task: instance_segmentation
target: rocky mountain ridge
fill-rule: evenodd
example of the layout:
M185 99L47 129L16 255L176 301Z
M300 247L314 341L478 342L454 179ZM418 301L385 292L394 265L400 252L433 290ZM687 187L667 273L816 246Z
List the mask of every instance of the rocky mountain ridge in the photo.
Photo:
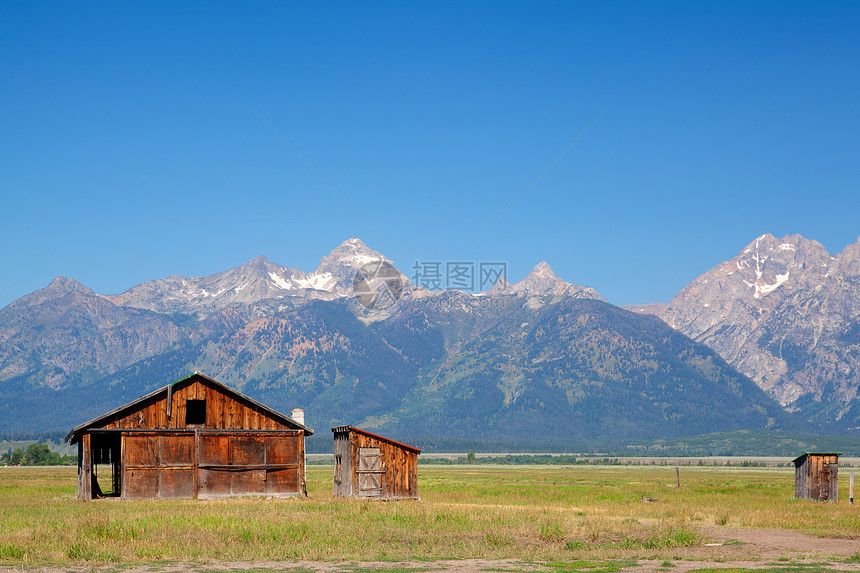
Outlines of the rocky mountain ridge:
M534 267L532 271L525 277L507 288L507 293L525 296L545 296L581 298L604 300L597 291L590 287L582 286L569 283L559 278L544 260ZM493 292L499 293L506 292L501 288Z
M0 311L0 382L20 376L55 389L63 387L69 377L88 367L94 370L93 377L112 373L134 362L154 356L171 348L199 339L211 323L259 318L298 308L313 301L347 300L364 302L363 296L353 297L357 287L388 288L388 282L368 280L357 286L356 277L361 273L379 272L381 266L400 287L396 298L403 302L423 300L430 304L452 300L445 291L429 291L411 286L406 276L384 255L369 248L359 238L349 238L323 257L315 270L309 273L275 263L262 256L229 270L202 277L172 276L142 283L118 295L99 295L73 279L58 276L48 287L21 298ZM507 295L531 297L565 297L602 299L594 290L565 282L554 274L547 263L542 262L524 279L512 285L496 285ZM375 309L353 303L353 309L367 323L387 319L396 309L385 306ZM464 299L454 311L469 313L482 295L463 292ZM181 328L183 322L197 323L195 329Z
M857 428L858 394L860 383L860 239L834 257L818 242L796 235L780 238L765 234L755 239L731 259L720 264L696 279L677 293L664 309L657 309L658 315L672 327L713 349L789 409L802 410L819 423L835 424L846 429Z
M184 314L204 318L226 308L244 308L261 315L303 304L311 300L332 300L354 296L356 272L366 268L375 271L378 264L383 264L404 287L398 296L415 294L419 297L436 296L445 291L428 291L411 284L409 278L381 253L370 249L359 238L351 238L342 243L321 260L315 271L308 273L272 262L262 255L234 269L202 277L173 276L146 282L118 295L104 295L103 298L121 307L144 309L163 314ZM589 298L604 300L593 288L568 283L559 278L546 262L540 262L528 275L518 282L509 285L502 278L489 293L467 293L473 296L506 294L520 296Z
M252 307L264 301L270 301L271 305L288 307L310 300L328 300L347 297L352 294L355 271L374 261L393 263L379 252L370 249L359 239L354 238L346 240L320 261L316 270L308 273L272 262L262 255L234 269L202 277L189 277L173 276L143 283L119 295L108 295L103 297L119 306L145 309L160 313L178 313L204 317L223 309L233 307Z
M14 302L0 312L0 382L20 377L24 377L36 384L58 389L65 385L69 374L91 372L95 376L111 373L139 360L161 353L186 338L181 329L167 317L143 310L119 307L78 282L66 277L58 277L47 287Z
M0 311L0 431L17 427L66 428L197 369L285 411L299 404L325 423L356 423L377 430L397 429L401 435L462 437L478 435L496 440L553 440L568 444L601 436L616 439L753 428L797 428L799 423L748 379L734 371L716 353L669 328L656 318L627 312L602 301L595 290L562 282L544 262L513 285L498 284L496 292L428 291L403 284L404 275L353 238L324 258L312 274L259 258L230 271L200 278L172 277L140 285L118 296L100 296L71 279L61 279ZM390 295L391 305L374 306L374 291L357 291L368 285Z

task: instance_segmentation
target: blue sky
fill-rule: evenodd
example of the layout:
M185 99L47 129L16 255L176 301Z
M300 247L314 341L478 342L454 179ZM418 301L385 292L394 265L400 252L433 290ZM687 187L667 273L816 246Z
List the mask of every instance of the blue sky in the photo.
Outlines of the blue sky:
M860 2L493 2L373 3L290 2L90 3L6 2L0 5L0 266L0 307L47 284L57 275L71 276L100 293L119 293L141 282L174 274L198 276L232 268L262 253L278 263L311 271L325 253L355 235L408 270L415 261L506 261L509 279L518 280L543 259L566 281L592 286L616 305L668 301L677 290L763 233L805 235L837 253L860 236ZM260 118L270 123L374 228L367 226Z

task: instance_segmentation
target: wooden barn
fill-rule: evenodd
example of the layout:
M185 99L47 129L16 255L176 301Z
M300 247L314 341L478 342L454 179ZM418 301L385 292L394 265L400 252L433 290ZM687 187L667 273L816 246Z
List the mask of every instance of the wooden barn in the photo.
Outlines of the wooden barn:
M333 489L335 497L356 497L388 500L418 498L417 489L417 463L420 449L350 426L333 427L334 439L334 480Z
M795 499L838 502L838 463L839 453L816 453L808 452L792 460L796 468L795 475Z
M178 498L211 498L254 495L280 497L306 495L305 470L305 436L313 434L313 430L282 414L199 372L190 375L75 428L65 438L70 444L78 443L78 498L86 500L104 497L131 499Z

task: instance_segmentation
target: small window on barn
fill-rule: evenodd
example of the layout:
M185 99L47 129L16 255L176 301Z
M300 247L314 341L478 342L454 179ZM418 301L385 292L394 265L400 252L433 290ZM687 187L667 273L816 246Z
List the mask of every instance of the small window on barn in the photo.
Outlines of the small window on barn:
M339 484L342 483L342 456L338 453L335 457L335 476L334 481Z
M190 426L193 425L206 425L206 400L193 400L189 399L186 403L186 425Z

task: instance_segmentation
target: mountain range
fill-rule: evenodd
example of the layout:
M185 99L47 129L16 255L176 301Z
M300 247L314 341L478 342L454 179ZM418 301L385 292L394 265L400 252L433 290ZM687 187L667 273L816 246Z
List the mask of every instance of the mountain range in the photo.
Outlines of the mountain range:
M0 432L66 429L197 369L277 408L303 407L312 426L348 423L417 440L442 438L561 444L584 448L594 441L677 436L744 429L808 429L853 432L858 425L856 368L858 244L833 258L819 244L796 236L777 241L765 234L738 255L682 289L668 305L648 305L627 310L608 304L594 289L564 282L544 261L522 280L511 285L500 279L487 293L420 289L386 257L353 238L336 247L310 274L259 257L234 269L204 277L171 277L146 282L118 295L101 295L64 276L0 310Z
M674 328L715 350L732 365L755 382L790 411L799 412L816 426L835 431L860 431L860 400L857 395L860 384L860 240L833 256L818 242L796 235L780 238L765 234L755 239L730 260L720 263L679 291L667 305L638 310L656 314Z

